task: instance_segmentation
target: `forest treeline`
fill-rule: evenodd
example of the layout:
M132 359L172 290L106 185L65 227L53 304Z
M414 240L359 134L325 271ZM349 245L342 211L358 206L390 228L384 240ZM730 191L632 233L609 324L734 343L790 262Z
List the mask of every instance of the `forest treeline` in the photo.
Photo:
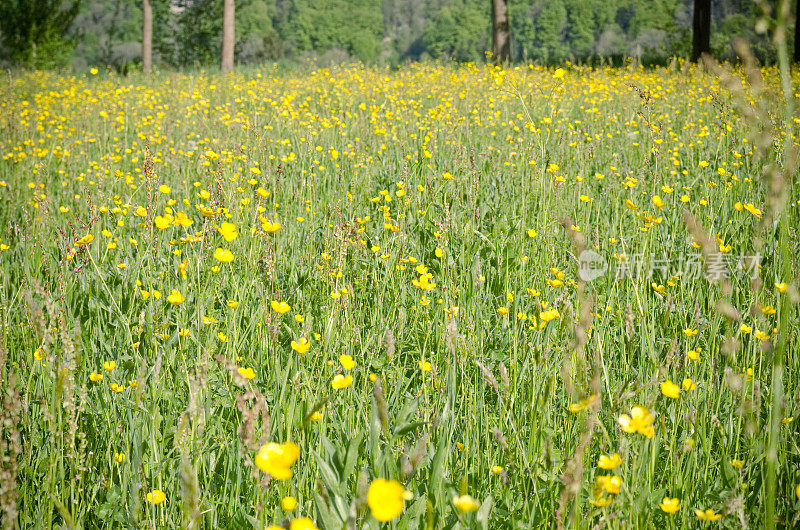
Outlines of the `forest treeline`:
M409 60L442 59L481 61L492 47L492 2L488 0L235 0L235 62L241 64L313 57L324 63L358 60L381 64L394 64ZM626 57L639 57L644 62L660 62L674 56L691 56L693 0L508 0L511 60L540 62L619 60ZM125 71L142 67L142 0L0 0L0 34L2 63L41 68L107 66ZM223 0L149 0L152 11L152 36L153 64L174 69L218 64L222 46ZM719 59L733 58L732 40L737 36L747 38L760 60L770 63L774 55L766 37L755 31L759 19L769 18L771 1L712 0L710 52ZM26 47L23 36L8 37L21 26L15 17L38 16L57 5L54 16L63 19L42 23L56 27ZM39 12L23 13L25 7Z

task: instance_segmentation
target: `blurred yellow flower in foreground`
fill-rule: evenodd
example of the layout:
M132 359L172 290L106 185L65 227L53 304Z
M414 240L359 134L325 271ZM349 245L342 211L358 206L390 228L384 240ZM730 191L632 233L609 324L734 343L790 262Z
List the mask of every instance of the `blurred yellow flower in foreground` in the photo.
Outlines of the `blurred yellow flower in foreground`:
M475 511L481 506L474 498L469 495L465 494L460 496L453 496L453 502L454 506L461 512L470 512Z
M290 468L298 458L300 453L300 448L290 440L282 444L271 442L262 446L255 458L255 463L257 467L277 480L285 480L291 478L293 474Z
M367 502L374 518L379 521L384 522L390 521L402 513L404 506L404 501L413 498L412 494L404 489L403 485L398 481L379 478L371 482L367 495Z
M605 470L611 470L616 468L620 466L622 462L621 456L617 453L610 455L601 455L598 460L598 467Z

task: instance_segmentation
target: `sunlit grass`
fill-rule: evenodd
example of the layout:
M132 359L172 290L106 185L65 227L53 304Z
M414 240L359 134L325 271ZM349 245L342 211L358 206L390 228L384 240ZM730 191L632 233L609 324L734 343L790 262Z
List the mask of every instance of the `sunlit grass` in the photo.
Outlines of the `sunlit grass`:
M795 279L798 218L797 172L789 168L786 253L779 247L780 187L774 185L786 154L775 134L797 144L797 120L758 130L714 75L680 64L671 69L561 69L418 65L388 71L354 66L299 73L252 69L225 77L200 72L143 77L10 73L0 89L0 219L2 343L4 511L19 510L19 527L286 527L353 528L526 528L542 526L696 527L699 523L762 526L772 397L772 344L784 311L789 334L777 454L776 516L786 528L797 524L800 466L797 423L800 393ZM763 69L767 91L750 101L764 121L779 104L777 70ZM589 251L607 268L590 277L577 274Z

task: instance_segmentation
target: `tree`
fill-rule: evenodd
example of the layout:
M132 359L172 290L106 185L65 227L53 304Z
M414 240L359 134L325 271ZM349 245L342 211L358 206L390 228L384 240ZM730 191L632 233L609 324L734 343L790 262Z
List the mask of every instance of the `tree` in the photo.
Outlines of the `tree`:
M235 9L234 0L224 0L223 22L222 35L222 53L221 68L223 72L228 72L232 71L234 63L235 27Z
M492 0L492 17L493 55L497 63L507 63L510 59L510 35L507 0Z
M4 55L10 57L13 62L35 68L50 68L63 65L70 58L74 44L74 38L69 36L69 32L81 6L81 0L1 0L0 5L0 41L5 51Z
M143 19L142 42L142 68L143 72L148 73L151 71L152 65L152 8L149 0L143 0Z
M704 53L710 53L710 36L711 14L711 0L694 0L693 23L693 41L691 61L696 63Z

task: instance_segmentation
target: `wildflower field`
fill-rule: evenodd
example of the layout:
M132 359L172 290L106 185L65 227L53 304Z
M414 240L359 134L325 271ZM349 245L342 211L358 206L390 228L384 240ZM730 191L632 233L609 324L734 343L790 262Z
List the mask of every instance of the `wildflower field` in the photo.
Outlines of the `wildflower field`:
M677 62L667 68L511 67L423 64L387 69L360 66L291 70L268 65L225 76L203 72L123 76L94 69L81 75L5 71L0 88L0 425L0 504L5 528L515 528L562 527L594 528L798 527L800 508L800 350L798 346L798 113L793 108L800 75L750 65L704 69Z

